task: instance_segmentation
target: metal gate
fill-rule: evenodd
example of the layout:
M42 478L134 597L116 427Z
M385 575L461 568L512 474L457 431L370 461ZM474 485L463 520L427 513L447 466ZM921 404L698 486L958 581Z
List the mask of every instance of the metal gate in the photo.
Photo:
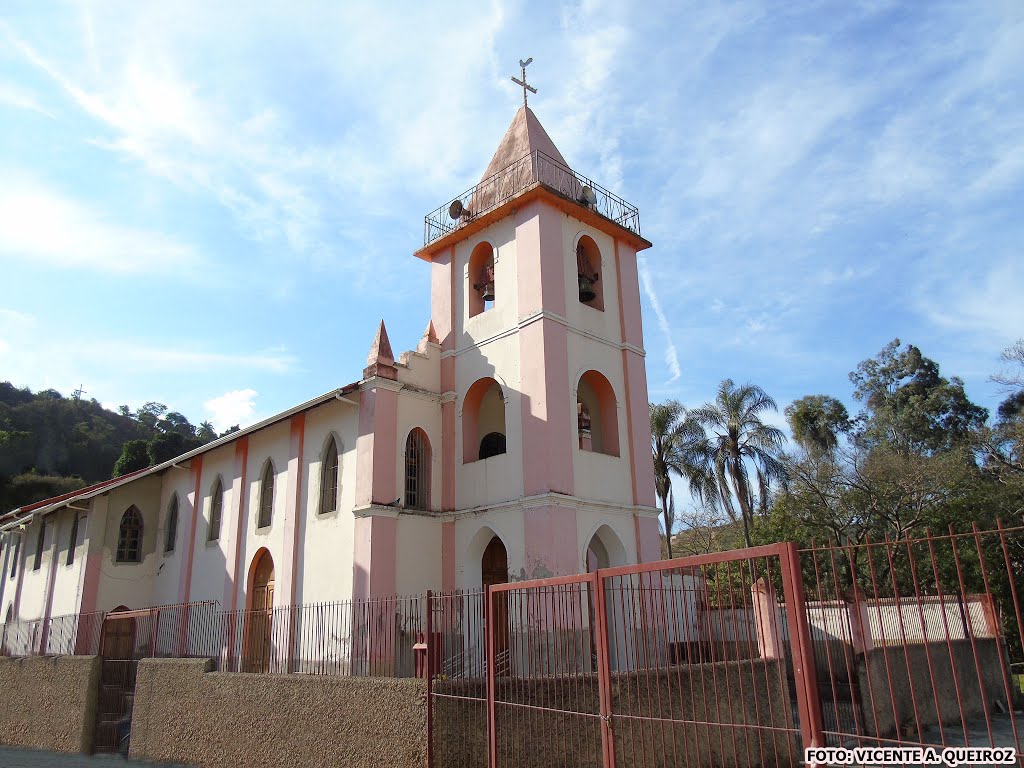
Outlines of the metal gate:
M124 611L109 614L104 621L100 645L101 665L101 676L96 709L96 725L94 735L94 752L101 753L116 752L127 746L138 662L137 648L141 633L146 634L149 611L135 612Z
M602 570L576 576L495 585L484 589L478 638L471 637L474 612L465 594L433 596L428 648L428 711L432 765L439 766L735 766L800 765L804 745L821 744L821 719L806 612L792 609L804 603L797 548L789 543L731 552ZM471 659L456 667L454 647Z

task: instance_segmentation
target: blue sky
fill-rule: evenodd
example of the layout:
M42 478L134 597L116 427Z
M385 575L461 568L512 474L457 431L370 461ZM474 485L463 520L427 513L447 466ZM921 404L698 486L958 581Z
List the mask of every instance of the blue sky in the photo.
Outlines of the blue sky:
M193 420L245 425L359 377L378 319L385 317L395 352L414 347L429 318L429 269L411 255L422 243L423 215L475 184L522 99L510 80L519 58L534 57L528 76L541 90L530 103L570 164L640 207L643 234L655 244L640 261L650 397L701 404L723 377L759 383L783 405L809 392L849 397L848 371L895 336L916 344L949 374L962 376L970 397L992 409L1001 393L986 377L999 368L999 352L1024 333L1024 3L1011 2L610 3L417 3L121 2L67 3L5 2L0 29L0 380L68 393L78 386L109 406L159 400Z

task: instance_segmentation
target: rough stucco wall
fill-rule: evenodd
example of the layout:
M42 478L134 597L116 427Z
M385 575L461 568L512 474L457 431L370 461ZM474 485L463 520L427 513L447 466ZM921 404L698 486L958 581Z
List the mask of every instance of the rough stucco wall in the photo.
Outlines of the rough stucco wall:
M70 656L68 657L0 658L0 744L65 752L87 752L91 751L100 673L100 659L94 656Z
M940 716L942 724L961 725L961 709L966 719L984 717L986 704L990 713L994 712L993 703L997 701L1005 708L1007 698L999 658L1000 650L996 639L976 639L977 666L971 640L930 643L911 644L875 649L858 660L858 672L862 709L869 734L889 737L895 734L897 724L915 730L918 722L923 727L938 725ZM979 667L982 685L979 689Z
M149 659L139 664L132 727L131 756L164 761L178 761L210 768L301 766L385 766L420 768L426 763L426 727L425 682L417 679L354 678L322 676L210 673L212 663L205 659Z
M618 765L631 765L639 761L651 766L717 766L800 765L802 756L781 662L756 660L676 667L647 672L613 673L611 681L613 724ZM546 679L498 681L496 700L559 709L571 709L580 714L536 714L536 710L497 706L499 764L536 768L580 768L601 764L599 705L598 676L590 674ZM485 689L482 681L442 681L435 683L435 692L474 699L434 698L434 755L437 768L487 764ZM742 727L744 723L791 729L790 733ZM701 721L709 725L669 723L667 719Z

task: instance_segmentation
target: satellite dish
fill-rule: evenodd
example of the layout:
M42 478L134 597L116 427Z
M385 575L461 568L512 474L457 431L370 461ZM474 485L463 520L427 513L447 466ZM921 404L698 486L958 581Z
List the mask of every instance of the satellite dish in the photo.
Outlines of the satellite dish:
M578 197L578 200L589 207L597 204L597 196L594 190L589 186L583 186Z
M460 200L454 200L449 207L448 212L451 219L456 220L466 215L469 215L469 211Z

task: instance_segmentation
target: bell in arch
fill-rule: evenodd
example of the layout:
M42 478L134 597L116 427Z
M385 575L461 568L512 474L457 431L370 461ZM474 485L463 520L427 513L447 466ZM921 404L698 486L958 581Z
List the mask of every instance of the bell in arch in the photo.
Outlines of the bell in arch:
M582 302L590 302L596 298L596 293L593 286L595 281L588 277L582 274L578 274L579 292L579 300Z
M582 302L589 302L595 299L597 295L594 286L598 278L598 274L592 270L583 242L577 244L577 252L578 282L579 300Z
M495 300L495 288L494 265L492 260L487 263L480 272L480 281L473 287L481 292L481 299L486 302Z

